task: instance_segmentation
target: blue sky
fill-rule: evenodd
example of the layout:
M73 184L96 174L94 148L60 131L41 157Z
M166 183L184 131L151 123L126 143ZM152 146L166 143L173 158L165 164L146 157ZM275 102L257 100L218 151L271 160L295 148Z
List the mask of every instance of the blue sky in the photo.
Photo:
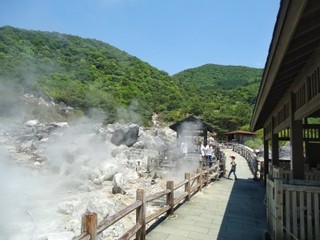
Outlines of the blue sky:
M103 41L131 54L159 69L173 74L188 68L197 67L209 63L225 65L239 65L260 68L264 67L279 7L280 0L0 0L0 26L9 25L15 27L34 30L55 31Z

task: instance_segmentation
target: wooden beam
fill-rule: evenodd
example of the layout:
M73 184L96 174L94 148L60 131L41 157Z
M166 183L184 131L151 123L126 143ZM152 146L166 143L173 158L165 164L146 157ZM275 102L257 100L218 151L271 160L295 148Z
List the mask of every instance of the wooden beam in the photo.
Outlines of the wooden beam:
M294 40L290 46L289 52L290 51L295 51L304 47L308 47L308 45L312 45L314 41L315 42L319 42L318 41L320 38L320 33L319 35L320 27L316 27L318 28L312 29L312 31L307 32L304 34L300 36L295 39Z
M320 110L320 103L319 105L320 99L320 94L318 94L318 95L305 104L305 105L296 111L295 115L295 119L301 119L307 117L312 114L312 113L317 111Z
M318 45L318 42L313 42L312 45L308 45L308 47L301 48L294 51L289 51L285 58L285 62L288 63L289 63L298 59L301 57L308 55L309 56L314 50Z
M291 92L290 109L290 128L291 156L291 167L293 179L304 179L304 166L303 145L303 125L302 120L295 120L294 118L295 106L295 94Z
M295 35L298 36L299 36L311 31L313 31L320 26L320 21L319 23L320 17L319 19L320 13L320 9L318 8L317 10L312 13L306 15L304 13L303 20L298 26L296 32L299 33ZM319 7L319 4L318 5Z
M254 131L260 127L259 125L257 128L258 121L261 113L264 107L265 102L268 96L273 85L286 52L291 40L293 36L297 25L302 15L304 9L308 1L297 1L283 0L281 2L281 6L277 21L274 32L274 34L269 51L269 53L260 89L258 95L257 102L255 107L251 125L252 125Z
M272 134L271 138L272 148L272 164L275 166L279 166L279 144L278 135L275 131L274 133L274 118L272 121Z
M266 185L267 174L269 174L269 144L268 140L263 139L265 140L263 141L264 145L264 183L265 187ZM265 127L264 130L264 136L266 132L266 131Z

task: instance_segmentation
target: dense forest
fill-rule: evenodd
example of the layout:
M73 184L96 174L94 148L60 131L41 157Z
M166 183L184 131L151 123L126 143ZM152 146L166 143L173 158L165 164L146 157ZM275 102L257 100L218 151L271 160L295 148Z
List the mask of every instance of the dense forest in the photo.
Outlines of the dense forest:
M225 66L210 64L186 70L172 76L178 83L183 96L188 96L188 100L182 108L193 113L214 126L219 136L228 131L232 131L240 129L245 130L249 130L249 124L259 87L262 75L262 69L251 68L240 66Z
M167 123L180 120L189 115L195 115L214 127L219 136L228 131L239 129L247 129L261 78L262 70L253 68L238 66L225 66L209 64L199 67L183 71L172 76L129 54L103 42L60 33L25 30L7 26L0 28L0 81L1 85L0 92L1 96L12 94L30 93L59 102L63 102L73 107L84 114L88 114L93 107L103 110L106 114L105 122L113 122L119 120L119 108L125 108L141 117L133 120L145 125L150 124L152 113L158 113L161 119ZM1 100L0 109L2 113L14 102ZM134 121L128 117L127 121ZM13 92L7 91L9 87Z

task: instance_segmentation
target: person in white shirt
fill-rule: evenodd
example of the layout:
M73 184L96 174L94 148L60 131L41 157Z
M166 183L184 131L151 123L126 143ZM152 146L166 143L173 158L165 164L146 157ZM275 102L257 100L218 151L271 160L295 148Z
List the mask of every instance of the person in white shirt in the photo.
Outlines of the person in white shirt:
M209 162L209 167L211 168L213 164L213 157L212 159L213 152L213 148L211 144L209 144L207 154L207 159Z

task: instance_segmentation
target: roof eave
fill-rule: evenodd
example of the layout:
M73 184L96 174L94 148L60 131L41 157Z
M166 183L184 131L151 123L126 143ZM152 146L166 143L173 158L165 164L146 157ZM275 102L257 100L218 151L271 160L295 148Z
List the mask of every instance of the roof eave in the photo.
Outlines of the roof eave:
M275 82L277 73L280 68L281 64L293 35L304 8L308 1L299 1L281 0L280 6L273 34L273 37L269 48L269 52L263 74L262 82L261 82L257 98L257 102L255 106L253 111L253 115L251 121L251 130L255 131L263 127L263 123L261 118L261 114L272 86Z

